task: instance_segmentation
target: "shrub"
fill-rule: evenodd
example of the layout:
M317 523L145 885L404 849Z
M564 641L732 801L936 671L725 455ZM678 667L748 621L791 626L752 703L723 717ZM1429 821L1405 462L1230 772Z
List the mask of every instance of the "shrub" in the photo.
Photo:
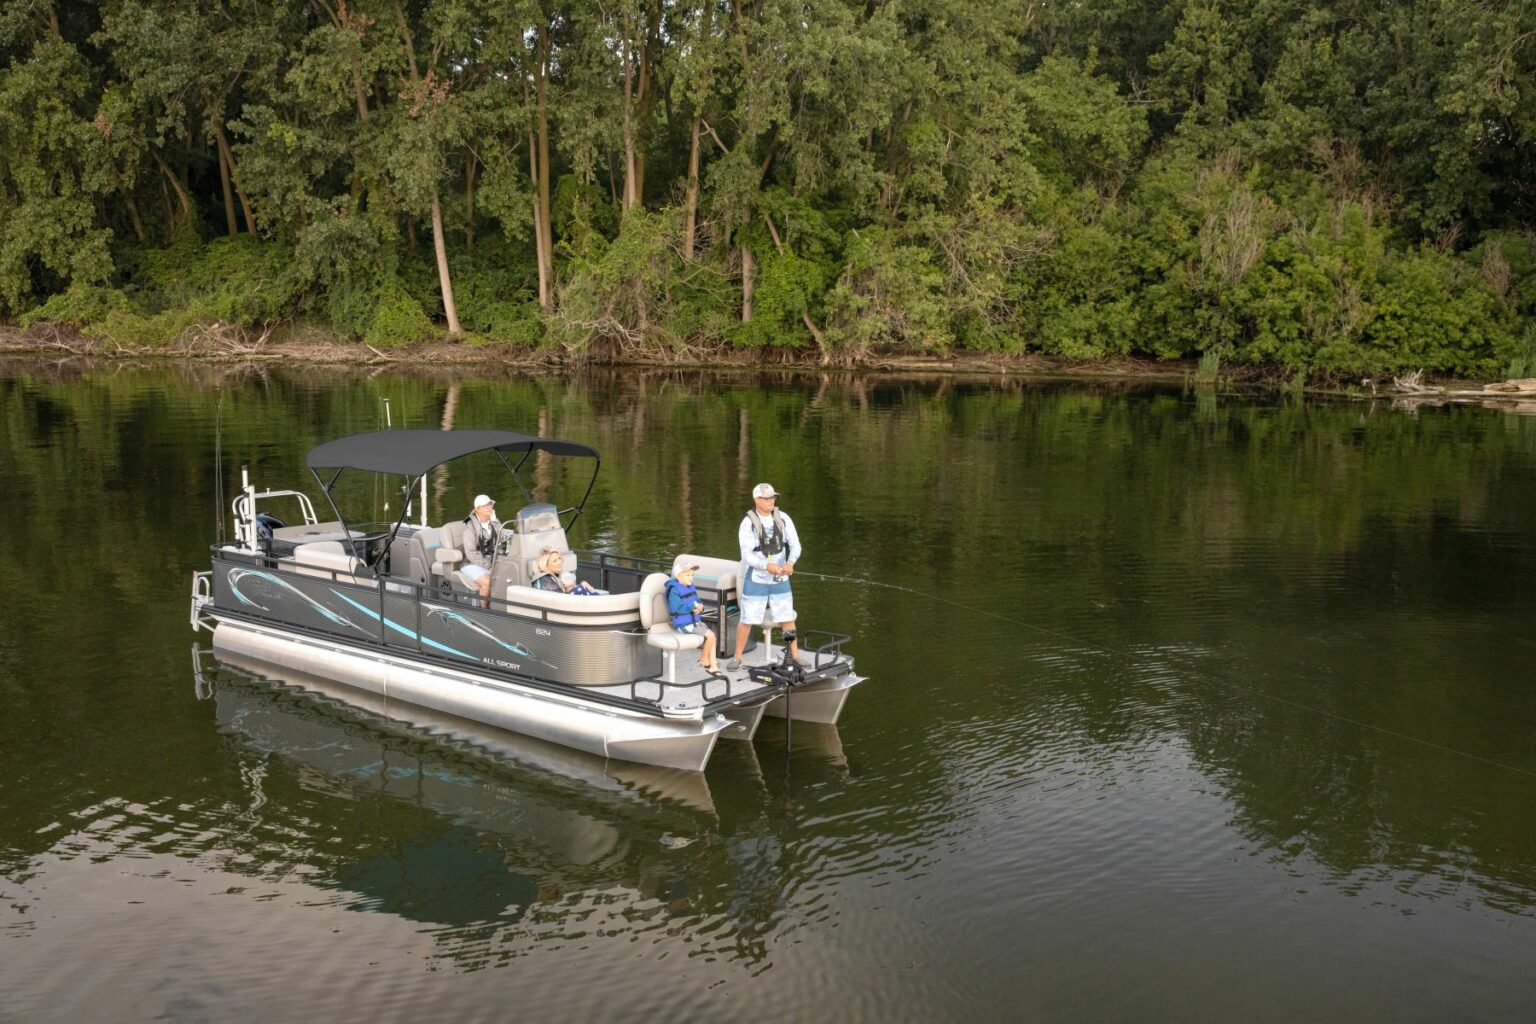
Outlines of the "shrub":
M374 310L363 339L365 343L379 349L402 347L432 337L436 332L433 324L417 300L396 280L390 280L378 293Z
M919 350L945 348L953 342L944 290L944 273L935 266L928 248L902 244L893 233L873 226L849 233L842 272L826 297L828 337L831 348L855 354L890 346Z
M128 296L119 289L86 284L74 284L64 291L51 296L43 305L28 311L20 317L20 325L24 328L37 324L56 324L82 330L105 320L111 312L131 309L131 302Z

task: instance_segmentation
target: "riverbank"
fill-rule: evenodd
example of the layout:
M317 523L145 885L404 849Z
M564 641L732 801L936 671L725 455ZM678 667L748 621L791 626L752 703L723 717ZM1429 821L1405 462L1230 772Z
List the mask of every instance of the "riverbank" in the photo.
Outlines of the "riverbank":
M433 341L384 350L314 329L292 328L252 340L247 334L212 325L167 346L128 346L113 340L53 326L26 329L0 325L0 354L20 356L58 356L121 361L192 360L219 363L272 363L358 366L568 369L593 366L728 370L850 371L900 374L951 374L1008 377L1130 379L1174 382L1195 380L1199 368L1195 360L1163 361L1122 356L1099 360L1074 360L1034 353L871 354L853 361L827 363L811 350L782 348L758 349L696 347L667 356L586 349L576 353L558 348L523 348L468 342ZM1248 367L1221 368L1220 377L1225 383L1282 386L1285 382L1277 370Z
M567 372L596 368L659 372L719 372L870 375L892 378L944 377L977 380L1087 380L1125 384L1173 384L1368 399L1386 397L1403 408L1473 403L1536 416L1536 381L1481 382L1458 379L1434 380L1420 373L1403 378L1325 379L1299 384L1275 368L1222 366L1215 379L1201 379L1202 368L1195 360L1163 361L1127 357L1099 360L1071 360L1034 353L963 353L931 356L876 354L851 363L828 364L803 349L693 348L663 359L655 355L587 350L575 353L558 348L523 348L438 340L385 351L318 330L299 327L251 340L242 332L222 331L215 325L167 346L137 347L58 328L24 330L0 326L0 359L29 359L122 365L172 362L238 370L244 367L309 366L451 377Z

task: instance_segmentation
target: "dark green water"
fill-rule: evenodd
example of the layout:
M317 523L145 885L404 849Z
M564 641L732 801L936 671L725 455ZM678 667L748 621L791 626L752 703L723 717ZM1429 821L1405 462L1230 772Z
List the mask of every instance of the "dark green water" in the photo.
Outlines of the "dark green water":
M1536 1002L1536 419L1470 407L1423 410L1106 386L637 375L449 382L421 377L0 365L0 1020L124 1020L1533 1020ZM395 425L437 426L449 401L456 425L535 429L596 444L604 469L576 542L663 557L683 548L727 555L752 482L777 484L807 544L800 568L898 583L969 607L839 582L797 583L801 624L849 631L867 684L855 691L836 731L765 726L755 745L723 744L702 779L662 779L581 758L398 727L194 654L187 589L214 530L214 420L222 415L226 480L248 463L262 486L301 486L302 453L317 441L377 426L386 397ZM435 483L435 507L459 515L473 492L499 484L490 466L463 465ZM380 510L391 497L359 487L348 496Z

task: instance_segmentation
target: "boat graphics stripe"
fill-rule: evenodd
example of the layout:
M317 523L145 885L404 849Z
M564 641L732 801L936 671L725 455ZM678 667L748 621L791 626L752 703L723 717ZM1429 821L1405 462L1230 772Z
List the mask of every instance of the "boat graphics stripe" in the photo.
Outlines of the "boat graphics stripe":
M299 589L271 573L241 568L228 569L227 578L232 592L236 598L246 605L266 611L272 610L242 592L240 588L241 582L249 577L274 585L300 598L319 612L328 620L337 624L347 626L365 635L372 631L359 625L339 613L312 598ZM363 610L368 611L362 605L356 605Z
M518 644L505 641L498 637L493 633L459 613L446 608L436 607L430 607L426 609L428 615L440 615L447 621L464 627L494 642L506 650L519 656L526 657L532 655L530 650Z
M414 631L405 627L352 599L346 595L332 588L331 592L349 604L388 627L404 635L436 649L473 661L479 661L474 656L443 644L428 637L420 636Z
M426 645L473 662L479 662L479 658L427 636L417 636L415 629L408 629L388 617L382 617L366 605L356 602L332 587L332 594L378 622L382 622L395 632ZM426 614L440 614L446 620L469 629L519 657L528 657L528 649L516 643L508 643L487 629L446 608L428 608Z

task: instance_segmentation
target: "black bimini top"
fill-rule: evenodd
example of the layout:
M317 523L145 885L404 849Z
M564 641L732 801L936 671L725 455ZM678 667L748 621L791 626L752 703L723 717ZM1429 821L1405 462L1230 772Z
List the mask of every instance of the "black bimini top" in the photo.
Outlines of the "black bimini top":
M454 430L396 429L359 434L327 442L311 449L306 458L310 469L335 468L419 476L441 464L465 456L485 451L518 452L546 451L557 455L598 458L598 452L589 446L571 441L531 436L505 430Z

